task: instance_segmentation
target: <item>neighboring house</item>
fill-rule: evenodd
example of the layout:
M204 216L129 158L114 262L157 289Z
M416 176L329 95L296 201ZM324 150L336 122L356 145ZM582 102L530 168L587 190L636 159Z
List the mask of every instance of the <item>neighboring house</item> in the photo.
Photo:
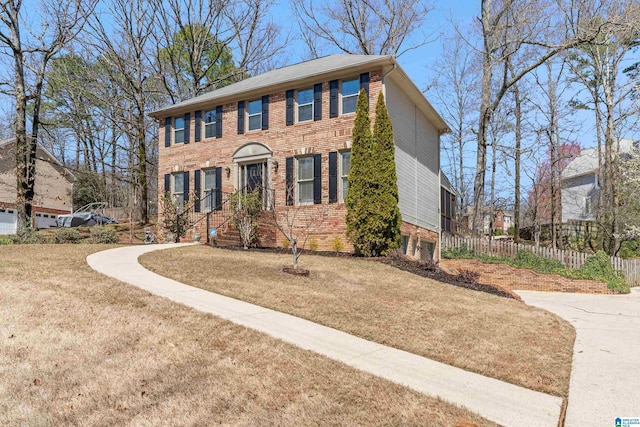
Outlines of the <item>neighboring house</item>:
M599 168L597 148L590 148L581 150L580 154L570 162L561 174L562 223L578 221L595 221L596 209L599 196L600 183L598 181L598 170ZM630 153L634 146L633 141L627 139L619 140L619 154Z
M503 235L508 235L510 230L509 230L513 225L513 211L503 210L499 208L495 213L493 228L495 235L497 230L501 230Z
M73 177L48 151L38 144L36 154L36 170L35 193L33 203L33 215L36 227L41 228L47 228L56 224L56 215L72 212L71 196ZM16 149L15 138L0 141L0 234L15 234L17 230L16 191Z
M378 93L383 92L393 125L396 148L395 156L399 193L399 206L403 221L401 229L405 253L421 258L438 257L440 226L440 135L449 131L446 124L392 56L334 55L273 70L154 112L150 115L159 121L159 188L171 193L176 200L187 200L192 192L197 197L196 210L205 211L221 207L227 194L237 189L269 188L273 190L276 213L294 205L313 210L329 210L329 217L314 234L320 249L330 250L334 240L339 237L349 248L345 233L345 197L347 193L351 143L358 92L362 88L369 94L370 116L373 123ZM282 236L275 232L262 235L261 245L280 246Z
M506 210L501 208L494 208L493 232L490 234L491 223L490 206L485 206L483 209L484 213L483 217L482 228L477 230L478 234L482 233L484 235L497 235L496 231L500 230L503 235L507 235L513 225L514 212L510 210ZM473 207L469 206L463 216L461 222L465 227L472 228L473 212Z

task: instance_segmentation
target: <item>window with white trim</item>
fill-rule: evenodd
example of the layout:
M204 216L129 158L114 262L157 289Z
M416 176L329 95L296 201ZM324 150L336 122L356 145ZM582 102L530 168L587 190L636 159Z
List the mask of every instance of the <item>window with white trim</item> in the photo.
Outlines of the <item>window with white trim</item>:
M216 132L216 111L215 109L209 110L205 112L204 116L205 138L214 138L216 135L215 130Z
M174 120L174 144L177 144L184 143L185 123L184 117L175 117Z
M172 197L177 206L182 207L184 204L184 173L178 173L176 174L172 174L173 181L172 192Z
M203 170L204 178L204 183L202 191L202 200L204 200L204 211L209 212L213 210L217 206L215 206L217 198L217 193L219 190L219 183L216 182L216 168Z
M248 127L249 131L262 129L262 99L251 101L248 102Z
M351 80L343 80L341 83L341 104L342 108L341 113L345 114L356 112L357 100L360 89L360 82L359 78Z
M297 102L298 122L302 122L309 121L313 120L313 107L314 95L313 88L302 90L297 91Z
M313 204L314 200L313 184L314 184L314 157L303 157L301 158L297 158L297 203L301 205Z
M350 165L351 151L345 151L340 153L340 168L339 172L340 182L340 190L341 200L343 203L346 198L348 190L348 176L350 169Z

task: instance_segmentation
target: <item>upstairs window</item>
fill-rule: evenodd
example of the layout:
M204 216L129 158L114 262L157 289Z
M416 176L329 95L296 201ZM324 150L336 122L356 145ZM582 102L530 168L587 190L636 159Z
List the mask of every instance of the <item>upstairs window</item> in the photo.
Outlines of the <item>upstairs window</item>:
M214 108L213 110L209 110L205 112L204 119L205 125L204 123L205 129L205 138L214 138L216 135L216 111Z
M313 204L314 202L314 190L313 186L314 182L314 158L312 157L297 158L297 186L298 204L302 205Z
M248 125L249 131L254 130L258 130L262 129L262 99L251 101L248 104L248 119L249 123Z
M313 88L298 91L297 95L298 113L298 122L302 122L309 121L313 120Z
M185 127L185 122L184 117L178 117L174 118L174 144L177 144L184 143Z
M357 103L357 100L360 88L360 81L357 77L356 79L342 81L341 88L342 110L342 114L346 114L355 112Z

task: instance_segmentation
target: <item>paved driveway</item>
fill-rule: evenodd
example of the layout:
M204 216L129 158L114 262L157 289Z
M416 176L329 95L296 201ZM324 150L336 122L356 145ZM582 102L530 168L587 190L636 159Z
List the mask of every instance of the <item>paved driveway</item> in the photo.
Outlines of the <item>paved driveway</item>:
M536 292L530 291L516 291L527 304L545 309L554 313L569 321L575 327L577 334L575 346L566 421L566 427L599 426L614 426L615 417L640 417L640 288L634 288L630 295L594 295Z

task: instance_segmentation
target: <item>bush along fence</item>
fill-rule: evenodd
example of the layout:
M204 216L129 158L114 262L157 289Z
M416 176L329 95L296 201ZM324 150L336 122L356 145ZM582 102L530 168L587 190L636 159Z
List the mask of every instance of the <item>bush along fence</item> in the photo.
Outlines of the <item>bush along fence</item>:
M477 258L481 260L485 259L490 262L490 258L520 260L527 257L523 256L523 251L537 257L540 261L530 260L531 262L541 264L535 269L542 272L557 273L561 263L562 267L571 270L579 271L584 268L589 258L593 259L594 255L579 252L520 244L503 240L490 240L486 238L471 238L443 235L441 241L443 256L448 256L452 258ZM628 286L640 286L640 259L625 259L607 256L614 271L623 278ZM564 274L568 277L577 276L568 271Z

